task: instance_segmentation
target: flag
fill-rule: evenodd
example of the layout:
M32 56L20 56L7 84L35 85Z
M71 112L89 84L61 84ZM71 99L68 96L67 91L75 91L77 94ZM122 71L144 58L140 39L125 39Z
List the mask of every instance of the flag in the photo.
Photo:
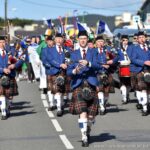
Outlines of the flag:
M53 20L49 19L47 21L48 28L52 28L52 21Z
M108 26L105 22L100 20L97 27L97 35L100 34L105 34L110 37L113 37L113 35L110 30Z
M64 30L63 26L61 25L59 25L57 29L57 32L61 34L61 35L65 33Z
M83 25L79 22L77 22L77 27L80 33L80 31L82 31L86 31L86 30Z

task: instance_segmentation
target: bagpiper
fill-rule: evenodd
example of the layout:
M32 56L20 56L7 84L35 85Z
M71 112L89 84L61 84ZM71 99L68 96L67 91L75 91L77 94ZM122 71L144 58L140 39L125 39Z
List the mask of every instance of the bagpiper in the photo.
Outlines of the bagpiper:
M49 110L54 110L56 107L57 105L57 116L62 116L63 114L62 103L63 105L63 95L65 92L65 82L67 65L65 62L65 53L62 46L63 44L63 38L61 34L59 33L58 32L55 36L55 46L51 48L48 48L42 52L42 62L46 69L47 80L48 92L48 96L50 105ZM54 98L55 96L56 102L55 104Z
M136 91L136 95L138 100L138 105L142 104L142 114L143 116L147 116L148 114L148 93L150 89L150 49L149 49L147 44L146 43L146 36L144 32L140 31L138 33L138 44L133 47L133 51L131 56L132 64L131 81L132 89L133 87Z
M94 125L95 119L96 114L97 116L98 108L98 103L97 94L96 90L98 85L98 81L96 77L95 70L98 66L96 60L93 49L89 49L87 45L88 37L87 32L85 31L80 31L78 35L79 41L79 49L78 49L71 53L71 62L72 62L69 66L67 70L67 74L72 77L71 78L71 88L73 92L73 97L69 107L70 113L79 115L79 117L78 121L82 136L82 145L83 147L87 147L89 146L89 142L91 127L93 123Z
M18 94L17 84L15 78L15 68L17 68L21 66L23 62L23 59L17 60L19 61L14 62L12 57L10 58L7 53L5 49L5 36L0 36L0 106L2 115L1 119L4 120L8 118L10 114L9 107L9 99L12 99L14 95Z

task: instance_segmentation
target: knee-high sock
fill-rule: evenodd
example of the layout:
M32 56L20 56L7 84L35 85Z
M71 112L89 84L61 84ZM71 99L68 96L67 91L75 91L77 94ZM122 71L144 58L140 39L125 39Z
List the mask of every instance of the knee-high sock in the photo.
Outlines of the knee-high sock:
M86 118L82 119L84 118L80 118L79 120L78 118L79 127L81 131L82 136L82 140L87 140L87 131L88 119Z
M104 93L103 92L99 92L98 95L99 102L100 108L102 111L105 110L104 105Z
M69 92L68 95L68 100L71 101L72 99L72 92Z
M125 85L122 85L120 88L123 101L127 101L127 89Z
M141 91L136 91L136 97L138 101L139 104L141 104Z
M57 107L57 111L60 111L62 106L62 95L58 93L56 93L55 96L57 104L56 103Z
M51 107L54 106L54 94L51 93L51 91L48 91L48 99Z
M1 111L3 116L6 116L6 100L5 96L1 96L0 98L1 104Z
M146 90L142 90L141 95L141 103L143 107L143 111L147 111L147 107L148 99Z

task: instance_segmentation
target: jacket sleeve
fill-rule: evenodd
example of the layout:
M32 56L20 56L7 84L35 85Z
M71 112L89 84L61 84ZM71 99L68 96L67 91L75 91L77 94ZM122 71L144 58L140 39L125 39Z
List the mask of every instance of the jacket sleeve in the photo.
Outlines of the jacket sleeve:
M46 48L44 48L43 50L42 48L41 55L41 59L43 64L46 68L50 68L51 66L49 62L47 61Z
M21 59L20 60L16 62L15 67L15 68L19 68L21 65L22 67L22 65L24 61L25 60Z
M136 65L139 66L143 67L144 65L144 63L145 61L138 58L138 53L136 49L133 49L131 57L131 62Z

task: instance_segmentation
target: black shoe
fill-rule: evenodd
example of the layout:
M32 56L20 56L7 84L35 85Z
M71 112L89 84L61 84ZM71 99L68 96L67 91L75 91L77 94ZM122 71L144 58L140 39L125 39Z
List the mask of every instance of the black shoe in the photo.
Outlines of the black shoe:
M142 116L147 116L148 115L148 111L143 111L142 109Z
M2 120L6 120L7 118L7 116L3 116L2 114L1 119Z
M100 115L105 115L106 113L106 109L103 111L100 110Z
M142 105L138 103L137 105L136 103L136 108L138 109L142 109Z
M50 107L48 107L48 111L52 111L56 109L56 107L54 106Z
M88 141L82 141L82 147L88 147L89 145Z
M122 102L123 106L124 105L128 103L128 100L124 101L123 99Z
M57 116L60 117L63 115L63 111L57 111Z

